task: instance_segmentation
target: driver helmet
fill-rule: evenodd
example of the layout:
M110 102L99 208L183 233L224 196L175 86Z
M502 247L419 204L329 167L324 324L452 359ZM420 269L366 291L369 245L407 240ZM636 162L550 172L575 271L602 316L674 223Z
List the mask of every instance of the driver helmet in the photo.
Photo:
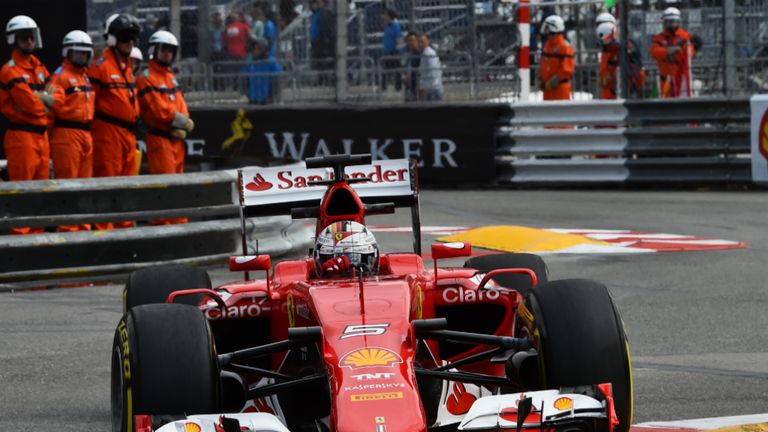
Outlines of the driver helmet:
M314 250L314 258L316 270L320 272L323 264L330 259L342 256L347 256L352 268L356 268L368 274L374 274L378 273L379 257L379 249L375 238L368 228L361 224L350 220L343 220L328 225L318 234Z

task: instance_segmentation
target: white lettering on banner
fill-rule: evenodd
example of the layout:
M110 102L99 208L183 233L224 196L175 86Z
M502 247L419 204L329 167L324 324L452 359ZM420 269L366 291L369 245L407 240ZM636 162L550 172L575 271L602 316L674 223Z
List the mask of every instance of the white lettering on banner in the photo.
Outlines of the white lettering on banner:
M419 161L418 167L423 167L424 163L421 157L422 139L402 139L403 147L403 152L404 158L409 159L413 158ZM416 143L416 146L411 146Z
M433 139L434 151L434 159L433 168L444 168L443 159L445 158L448 163L450 167L455 168L459 167L451 155L455 152L457 147L455 143L451 140L447 139ZM445 151L441 150L443 144L447 144L448 150Z
M450 287L442 290L442 297L445 302L450 304L457 303L474 303L489 300L493 301L499 299L501 291L493 289L476 290L461 288Z
M383 373L368 373L350 376L358 381L375 380L379 380L388 379L396 375L394 373Z
M297 134L292 132L284 132L280 134L273 132L266 132L265 136L268 142L271 154L274 158L289 159L299 161L305 158L308 148L314 140L310 137L310 133L298 133L300 140L297 145ZM445 138L434 138L430 140L434 152L430 167L435 168L459 168L454 156L458 146L453 140ZM399 141L402 145L403 159L416 158L419 162L419 167L425 167L430 161L425 161L422 155L425 145L430 145L422 139L418 138L404 138ZM366 143L373 160L388 160L392 158L386 153L395 149L392 145L397 141L393 138L369 138ZM331 148L325 138L319 138L316 142L313 156L318 157L332 154ZM345 154L353 154L354 139L345 138L340 141ZM360 149L355 151L357 153L366 151Z
M324 139L320 139L318 142L316 150L314 156L317 157L324 156L332 154L331 153L328 148Z
M205 139L188 139L186 141L187 151L187 155L202 156L204 155L204 148L206 144Z
M369 139L370 145L370 152L372 156L373 160L385 160L390 158L386 156L383 152L392 144L393 140L389 139L384 140L384 144L379 149L378 139Z
M272 156L285 159L287 152L290 153L290 157L294 160L303 160L307 144L309 137L309 133L301 133L301 146L298 150L294 142L294 133L286 132L282 133L283 139L282 148L278 151L278 144L275 138L275 133L266 132L265 135L269 143Z

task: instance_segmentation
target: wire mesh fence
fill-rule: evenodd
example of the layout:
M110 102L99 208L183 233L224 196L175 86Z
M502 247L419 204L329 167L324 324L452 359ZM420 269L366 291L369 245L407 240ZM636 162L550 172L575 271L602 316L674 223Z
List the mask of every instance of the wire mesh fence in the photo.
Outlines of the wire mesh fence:
M520 93L517 60L521 37L516 20L518 4L492 0L356 0L342 4L340 0L136 0L89 0L89 30L96 40L101 40L103 21L110 13L127 12L135 14L143 25L142 40L146 41L153 30L171 25L171 1L176 1L179 18L183 59L176 68L192 103L249 103L248 82L254 77L245 73L243 68L269 59L255 58L249 48L235 56L231 49L236 36L249 43L258 32L257 22L271 22L275 33L268 37L281 71L270 72L276 85L269 103L324 103L344 101L367 103L392 103L417 99L407 88L414 73L414 49L406 43L405 35L410 31L428 35L441 64L445 101L517 101ZM626 0L628 37L637 43L648 78L641 95L648 98L658 95L655 85L659 67L649 54L652 36L662 30L661 14L665 7L674 5L682 11L682 26L701 41L691 65L693 96L747 95L768 90L768 0ZM531 93L534 100L541 97L538 77L542 40L538 30L544 17L555 12L566 20L566 35L575 50L576 67L572 81L573 99L599 98L600 48L595 33L595 17L605 9L603 0L542 1L531 5ZM387 28L386 10L394 12L400 29L395 51L385 52ZM263 17L255 9L263 9Z

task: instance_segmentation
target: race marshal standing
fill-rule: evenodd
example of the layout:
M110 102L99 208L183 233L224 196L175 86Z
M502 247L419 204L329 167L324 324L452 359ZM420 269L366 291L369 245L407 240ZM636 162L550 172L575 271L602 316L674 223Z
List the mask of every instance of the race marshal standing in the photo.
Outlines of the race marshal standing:
M574 49L564 37L565 27L564 21L560 16L551 15L544 20L541 31L547 38L541 54L541 85L544 100L571 100L571 85L570 81L574 70Z
M149 129L145 135L150 174L184 173L185 139L195 126L191 119L180 87L171 70L171 65L175 59L178 48L178 42L175 36L167 31L160 30L154 33L149 39L149 64L147 69L138 76L137 87L143 120ZM154 224L186 223L186 218L155 220Z
M107 19L105 27L106 49L102 56L89 69L89 78L94 88L96 97L94 120L92 124L92 132L94 151L93 162L93 173L95 177L122 176L136 175L135 162L137 148L135 131L139 113L138 100L135 87L135 81L130 59L130 55L140 31L139 21L131 14L114 14ZM133 226L133 222L121 222L114 225L121 228ZM111 229L111 223L95 224L100 229Z
M53 73L46 91L54 97L52 112L53 124L50 141L54 172L56 179L75 178L92 178L93 144L90 129L94 114L94 95L87 74L87 68L93 52L92 40L88 34L79 30L74 30L65 35L62 45L63 64ZM59 226L59 231L74 231L91 229L89 224Z
M47 111L53 103L53 97L44 92L49 73L43 64L32 54L35 49L42 48L40 31L34 20L27 16L19 15L9 20L6 27L6 41L12 48L11 59L0 68L0 82L2 86L0 92L0 110L9 122L4 138L4 149L7 159L8 174L11 181L45 179L49 179L50 152L46 129L48 124ZM12 228L11 234L25 234L42 232L42 228Z

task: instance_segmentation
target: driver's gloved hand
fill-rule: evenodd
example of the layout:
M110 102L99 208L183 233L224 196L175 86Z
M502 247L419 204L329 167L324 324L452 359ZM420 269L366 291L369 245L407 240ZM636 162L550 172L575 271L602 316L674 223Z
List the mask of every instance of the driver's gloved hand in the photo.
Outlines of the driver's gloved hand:
M351 263L349 257L345 256L338 256L330 259L324 262L321 267L322 273L325 276L332 276L339 275L345 273L351 269Z

